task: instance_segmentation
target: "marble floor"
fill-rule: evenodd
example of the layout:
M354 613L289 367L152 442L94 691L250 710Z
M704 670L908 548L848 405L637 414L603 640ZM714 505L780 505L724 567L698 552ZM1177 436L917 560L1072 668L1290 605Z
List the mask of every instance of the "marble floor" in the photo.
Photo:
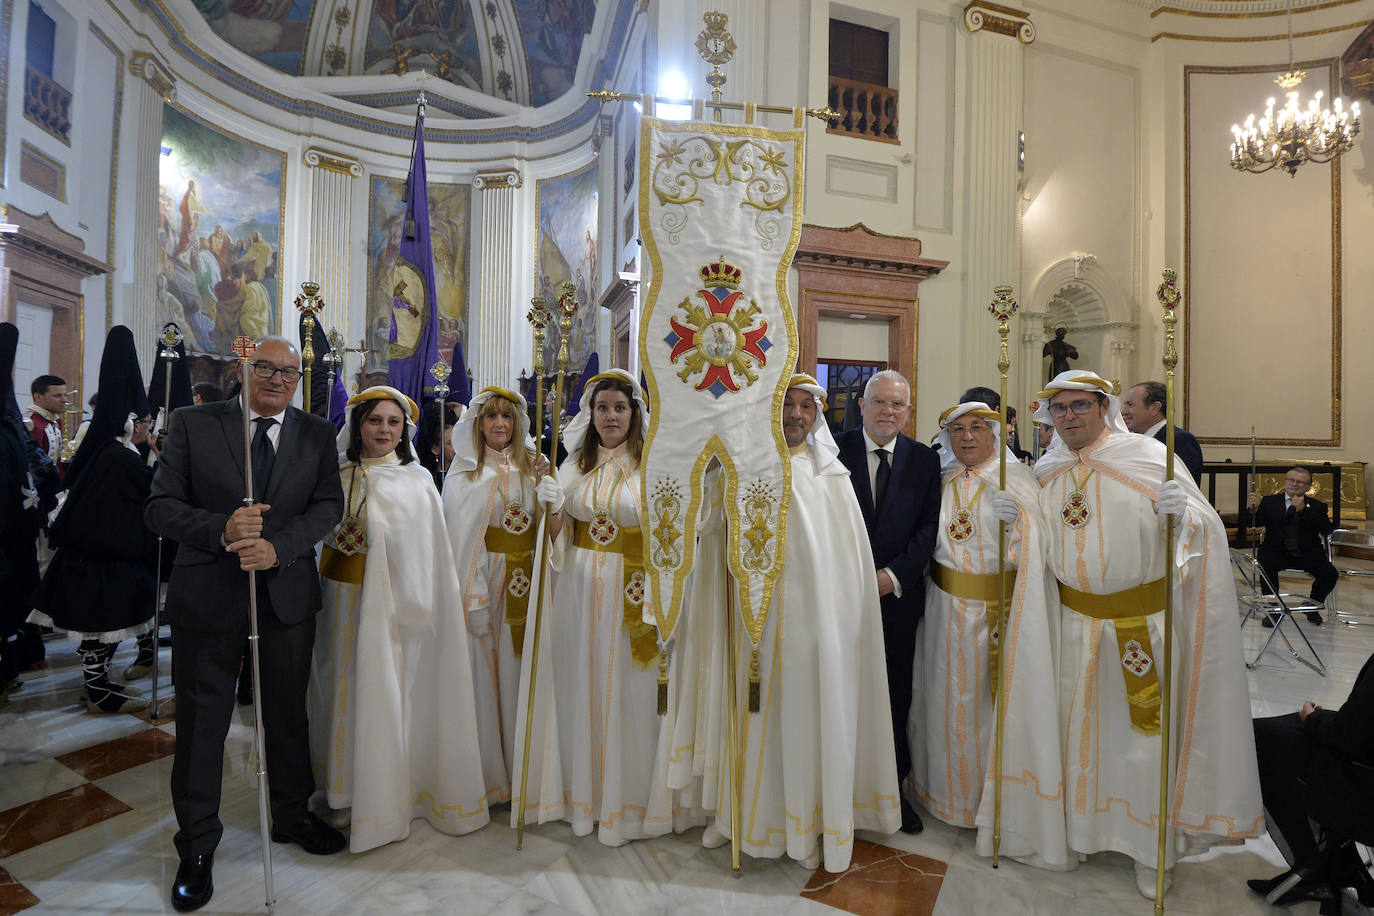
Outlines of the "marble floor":
M417 821L409 839L360 855L310 856L295 846L273 845L278 913L480 914L819 914L843 911L866 914L1148 914L1153 904L1137 895L1130 860L1112 853L1093 856L1072 874L1052 874L1006 861L996 870L973 852L973 835L927 818L923 834L861 835L851 869L841 876L809 871L789 860L745 860L741 875L730 875L728 847L703 849L699 831L610 849L557 823L530 828L520 853L504 818L465 838L448 837ZM171 841L175 826L167 791L175 729L171 722L127 715L91 717L78 704L81 674L70 642L48 640L49 667L24 674L24 686L0 712L0 913L170 912L169 888L178 863ZM1305 699L1338 706L1374 645L1374 579L1343 579L1332 604L1350 616L1305 629L1328 671L1322 678L1290 656L1279 640L1249 675L1253 713L1265 716L1297 710ZM216 893L206 913L261 913L264 899L255 782L248 760L252 737L250 709L241 708L227 745L222 817L227 827L215 861ZM1283 860L1272 842L1264 838L1181 861L1165 903L1168 914L1280 914L1246 889L1244 879L1280 872ZM1253 657L1269 632L1253 620L1242 630L1248 659ZM119 671L133 659L130 642L114 660ZM1295 906L1292 912L1316 914L1316 903ZM1346 914L1366 912L1347 895ZM1305 591L1307 580L1294 580L1291 589ZM1344 562L1374 570L1374 563Z

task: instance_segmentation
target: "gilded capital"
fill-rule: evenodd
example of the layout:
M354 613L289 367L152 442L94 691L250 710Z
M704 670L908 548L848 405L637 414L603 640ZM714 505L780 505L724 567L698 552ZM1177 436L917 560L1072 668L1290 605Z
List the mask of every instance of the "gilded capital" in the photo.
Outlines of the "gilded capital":
M516 189L522 187L523 181L520 172L514 168L501 169L477 173L473 180L473 187L478 190Z
M964 24L972 34L982 31L1015 38L1023 44L1029 44L1035 40L1035 28L1029 17L1029 12L981 0L973 0L966 5L964 12Z
M146 52L136 52L131 56L129 66L131 75L146 81L165 101L170 102L175 98L176 88L175 80L170 73L158 59Z
M331 152L317 148L311 146L303 155L303 160L307 167L338 173L351 177L362 177L363 169L360 163L354 159L343 154Z

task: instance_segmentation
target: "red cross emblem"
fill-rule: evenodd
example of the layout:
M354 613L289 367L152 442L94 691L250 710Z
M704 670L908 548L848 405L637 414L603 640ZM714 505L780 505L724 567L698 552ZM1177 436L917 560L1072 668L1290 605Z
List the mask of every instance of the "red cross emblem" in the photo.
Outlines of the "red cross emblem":
M233 339L231 350L241 359L245 360L252 356L255 351L256 346L250 338L246 336L239 336Z
M642 572L635 572L631 576L624 589L626 599L633 605L639 605L643 602L645 591L645 579Z
M1140 676L1147 674L1153 665L1153 661L1138 641L1133 639L1128 642L1125 647L1125 652L1122 658L1123 665L1128 672Z
M508 593L515 598L523 598L530 592L531 580L523 569L517 568L512 571L507 588Z
M685 298L678 306L684 313L682 322L676 316L669 319L671 331L664 339L671 349L669 359L672 364L685 359L678 377L690 384L692 375L702 372L702 377L695 386L696 390L709 392L717 399L727 392L739 392L740 386L737 375L743 376L745 383L751 385L758 379L753 367L766 365L766 352L772 345L767 336L767 321L754 322L762 310L751 299L746 306L740 306L745 294L738 289L742 271L727 263L722 256L718 261L701 267L700 273L705 285L696 294L705 304L705 309Z

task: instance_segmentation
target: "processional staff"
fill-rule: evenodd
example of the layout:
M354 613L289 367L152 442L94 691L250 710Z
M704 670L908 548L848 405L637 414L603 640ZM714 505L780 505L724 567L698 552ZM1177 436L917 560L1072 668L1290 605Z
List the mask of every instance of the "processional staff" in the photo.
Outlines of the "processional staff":
M296 297L294 304L301 312L303 328L301 354L304 380L303 395L303 408L306 413L311 413L312 387L312 368L315 358L313 343L313 337L316 321L315 317L325 304L319 293L320 287L318 283L311 281L306 281L301 284L302 293Z
M451 372L450 364L441 358L430 367L429 371L436 381L432 391L439 408L439 454L440 476L440 490L442 493L444 477L446 473L445 422L445 400L450 391L447 380Z
M176 324L169 322L163 327L158 356L164 363L165 370L164 383L164 402L162 406L162 426L157 432L157 441L161 443L166 434L170 419L170 409L173 363L181 357L175 348L184 340ZM149 710L150 721L155 721L159 716L159 672L156 657L156 637L160 630L160 613L162 601L162 557L164 541L163 535L159 531L157 541L157 555L155 563L153 632L154 636L154 661L152 673L152 695Z
M328 351L320 360L327 368L328 391L326 402L326 418L331 418L333 392L336 379L345 359L343 352L346 348L342 334L336 329L331 329L327 336L330 347Z
M992 864L995 869L999 865L1003 788L1003 752L1007 687L1005 682L1006 656L1003 645L1009 616L1005 577L1007 542L1007 523L998 519L998 598L995 628L989 635L989 651L996 651L994 762L994 812ZM1010 362L1008 345L1009 321L1019 308L1017 301L1011 297L1011 285L996 286L988 311L998 323L1000 388L999 418L1001 437L999 452L999 491L1005 494L1007 481L1007 454L1009 438L1007 430L1007 381Z
M275 901L271 855L268 787L265 754L265 737L262 704L263 691L260 686L253 693L255 758L258 787L259 817L263 857L266 905L269 913L273 911ZM250 406L253 371L250 360L257 346L247 337L241 336L234 339L232 349L240 362L245 494L243 502L246 507L255 504L252 459L252 437ZM254 685L262 685L259 646L258 606L255 571L250 569L248 575L249 617L249 652Z
M534 619L531 651L527 653L529 673L519 799L516 817L517 850L523 849L523 835L527 808L528 774L535 708L539 650L542 631L542 613L549 574L548 562L551 546L548 535L550 516L549 508L546 503L540 511L537 535L537 548L534 562L538 583L533 610ZM551 469L556 462L558 442L556 424L562 405L564 379L569 359L568 340L578 303L575 297L573 284L566 282L560 288L560 295L557 301L560 341L557 363L555 410L551 420L556 425L550 435L548 463ZM533 370L536 378L536 455L540 453L542 445L543 411L544 337L551 316L544 297L533 297L527 319L532 325L534 336Z
M1161 744L1156 879L1154 913L1162 916L1164 908L1166 854L1169 835L1169 798L1173 613L1175 531L1172 517L1166 516L1165 525L1163 635L1163 664L1160 682L1161 722ZM1157 290L1157 297L1164 310L1165 347L1162 360L1165 371L1166 401L1166 457L1165 482L1174 480L1175 438L1174 379L1178 356L1175 346L1176 313L1182 299L1175 270L1167 268L1162 271L1162 282Z

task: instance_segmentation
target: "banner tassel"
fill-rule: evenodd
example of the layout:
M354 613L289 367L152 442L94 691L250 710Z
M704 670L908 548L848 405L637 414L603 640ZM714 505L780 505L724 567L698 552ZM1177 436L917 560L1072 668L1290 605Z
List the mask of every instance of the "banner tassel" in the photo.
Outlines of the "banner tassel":
M657 685L657 714L662 717L668 713L668 675L667 671L668 661L666 650L660 646L659 653L659 671Z
M751 650L748 699L748 708L750 713L758 713L760 709L760 671L759 648L755 645Z

